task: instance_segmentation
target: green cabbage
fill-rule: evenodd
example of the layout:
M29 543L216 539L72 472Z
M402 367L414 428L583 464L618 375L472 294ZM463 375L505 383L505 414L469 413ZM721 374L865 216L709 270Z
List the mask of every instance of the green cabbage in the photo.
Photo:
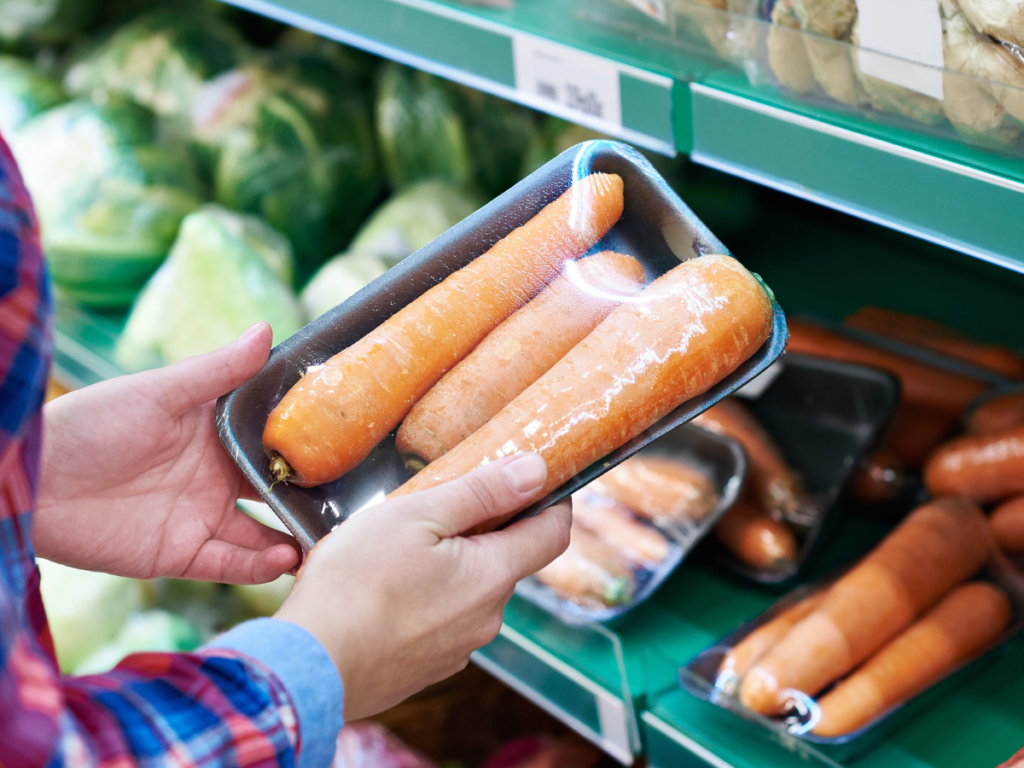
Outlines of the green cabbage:
M464 186L472 182L473 170L465 122L457 110L451 91L440 78L393 63L385 64L377 93L376 110L378 141L386 173L393 188L398 189L425 178L438 178Z
M200 645L202 638L185 618L160 610L149 610L129 615L125 623L113 639L100 647L75 667L74 673L78 675L97 674L109 671L128 655L143 652L190 652Z
M247 54L246 45L234 29L207 14L164 11L141 17L119 28L112 36L74 63L66 74L65 85L69 93L102 103L111 95L117 95L149 108L162 117L175 119L185 128L190 108L204 82L237 65Z
M368 111L360 95L325 90L303 74L313 65L296 66L294 60L277 58L263 64L255 64L231 71L204 86L193 111L194 135L213 158L215 199L227 208L259 214L288 237L295 250L302 281L327 258L346 244L379 194L380 181Z
M460 113L464 116L468 145L473 164L473 176L476 186L488 200L495 197L522 179L523 164L527 153L539 133L534 112L526 108L465 86L451 85Z
M256 217L229 212L217 206L207 206L185 218L181 230L166 261L147 284L134 305L116 349L116 359L125 369L136 370L207 352L232 341L256 322L267 321L273 326L275 344L299 330L304 323L297 299L291 291L293 264L291 248L285 238Z
M126 306L167 254L183 217L199 205L199 183L186 148L169 143L156 144L153 114L130 103L115 102L102 106L78 100L50 110L27 122L13 135L11 143L39 215L50 270L57 288L83 303L110 306Z
M345 300L384 273L387 269L430 242L476 210L480 203L475 197L444 181L432 179L418 183L391 197L373 213L350 244L349 250L328 261L313 277L301 294L302 304L309 318L314 319Z
M142 590L139 581L102 573L78 570L40 559L41 592L61 669L65 672L73 671L90 655L117 635L129 614L141 609L143 603Z
M0 55L0 135L11 137L15 130L29 119L67 100L59 83L48 76L30 62L22 58Z

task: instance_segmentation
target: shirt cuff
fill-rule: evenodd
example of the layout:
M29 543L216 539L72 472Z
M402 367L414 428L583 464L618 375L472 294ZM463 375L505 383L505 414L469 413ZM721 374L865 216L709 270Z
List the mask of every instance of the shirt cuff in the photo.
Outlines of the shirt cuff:
M251 657L263 664L278 678L288 692L297 715L300 743L296 768L324 768L330 765L334 756L338 735L343 723L343 688L337 668L320 642L304 629L293 623L269 618L259 618L242 623L209 643L206 647L230 649Z

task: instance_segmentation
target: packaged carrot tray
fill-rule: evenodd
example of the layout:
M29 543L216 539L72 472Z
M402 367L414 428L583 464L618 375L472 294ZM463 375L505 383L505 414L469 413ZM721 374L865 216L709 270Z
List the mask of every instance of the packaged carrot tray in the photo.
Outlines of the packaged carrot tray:
M834 758L847 759L868 748L904 719L966 674L1021 627L1024 589L1019 572L995 552L982 509L968 500L945 497L921 505L862 560L838 576L797 589L766 612L698 655L679 671L683 688L725 709L804 739Z
M698 220L639 153L620 143L592 140L567 151L276 348L262 372L217 404L220 437L252 484L307 549L347 517L386 498L436 486L505 455L533 450L546 458L549 474L544 498L518 515L530 515L583 487L644 446L759 374L784 350L787 334L784 316L761 279L747 271Z

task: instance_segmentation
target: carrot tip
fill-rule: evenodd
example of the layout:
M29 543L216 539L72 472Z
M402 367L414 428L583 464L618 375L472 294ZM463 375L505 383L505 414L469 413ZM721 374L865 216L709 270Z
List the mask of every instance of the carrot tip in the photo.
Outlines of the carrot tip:
M416 456L412 456L405 460L405 468L412 474L416 474L426 468L427 464L424 460Z
M286 460L282 456L278 454L271 459L270 467L271 475L275 478L274 482L286 482L291 478L293 473L292 469Z

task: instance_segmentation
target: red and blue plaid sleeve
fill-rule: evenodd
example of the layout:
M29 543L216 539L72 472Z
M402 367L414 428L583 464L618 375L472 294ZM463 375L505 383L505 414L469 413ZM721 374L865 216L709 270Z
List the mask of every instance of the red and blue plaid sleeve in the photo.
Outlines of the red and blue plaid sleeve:
M142 654L129 657L110 674L62 679L56 664L39 591L39 575L30 538L40 460L41 416L51 354L51 299L32 206L7 146L0 137L0 765L4 768L41 768L45 766L293 766L308 768L329 763L334 736L317 724L304 728L302 699L312 698L293 668L282 662L280 674L270 666L274 659L245 653L243 628L238 649L228 643L193 654ZM338 677L324 650L300 628L273 621L270 629L256 632L288 643L323 680L325 667ZM326 723L341 719L340 683L327 677L329 698L338 712L319 713Z

